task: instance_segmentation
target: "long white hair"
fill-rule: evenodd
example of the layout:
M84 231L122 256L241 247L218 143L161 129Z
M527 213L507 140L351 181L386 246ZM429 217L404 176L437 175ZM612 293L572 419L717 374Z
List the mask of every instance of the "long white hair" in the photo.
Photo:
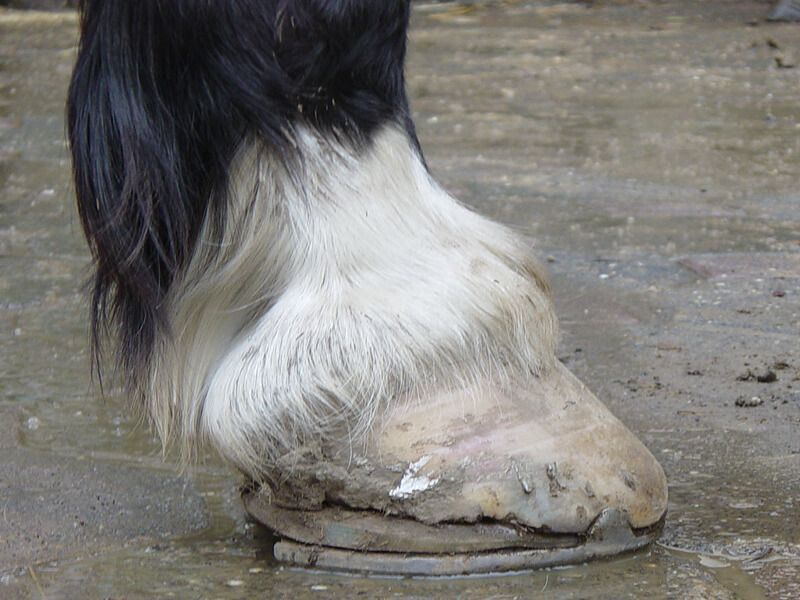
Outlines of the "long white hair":
M269 478L270 467L281 455L308 442L352 443L368 432L377 414L391 403L419 400L431 392L466 386L475 380L537 375L553 364L556 326L544 277L523 238L460 205L430 177L415 135L404 87L403 67L410 0L230 0L225 2L82 0L81 44L69 94L68 123L80 217L95 261L91 303L94 356L99 366L105 336L115 339L117 373L146 410L165 444L175 439L188 459L206 439L231 463L254 479Z

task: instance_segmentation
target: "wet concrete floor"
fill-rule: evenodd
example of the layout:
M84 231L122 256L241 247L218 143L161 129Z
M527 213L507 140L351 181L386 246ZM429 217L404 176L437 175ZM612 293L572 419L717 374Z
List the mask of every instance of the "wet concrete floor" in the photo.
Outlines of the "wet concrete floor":
M85 301L78 290L88 259L73 206L63 128L63 100L75 47L77 21L72 13L28 13L0 10L0 598L246 598L687 599L797 600L800 596L800 98L800 26L763 23L767 3L740 1L619 2L593 3L499 2L467 8L447 3L416 3L407 78L420 136L432 171L466 203L530 235L551 273L563 334L560 356L656 454L670 478L670 514L662 541L641 553L585 566L500 577L447 580L375 579L281 569L269 560L269 537L245 521L237 497L238 480L211 457L184 476L111 389L104 400L89 382Z

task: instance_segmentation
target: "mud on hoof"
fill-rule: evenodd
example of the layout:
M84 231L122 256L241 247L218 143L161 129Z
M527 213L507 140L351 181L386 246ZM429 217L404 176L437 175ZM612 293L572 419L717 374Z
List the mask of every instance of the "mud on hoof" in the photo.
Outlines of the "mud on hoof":
M411 403L386 413L367 444L358 451L307 448L282 458L273 484L249 488L242 494L245 507L252 516L282 537L273 550L278 560L292 565L337 570L413 575L451 575L522 570L575 563L641 548L659 536L665 515L667 494L665 475L651 454L587 389L559 364L549 373L502 385L477 385L471 389L441 394L422 403Z

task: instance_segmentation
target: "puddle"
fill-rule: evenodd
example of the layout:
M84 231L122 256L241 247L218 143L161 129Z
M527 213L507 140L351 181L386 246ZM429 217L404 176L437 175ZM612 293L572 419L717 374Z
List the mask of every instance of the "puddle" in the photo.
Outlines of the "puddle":
M183 540L132 551L121 551L55 568L39 567L35 572L40 586L55 598L122 596L129 599L148 598L247 598L255 595L272 598L396 598L401 599L434 598L501 599L547 597L559 600L587 597L599 600L620 600L626 598L738 598L742 600L765 600L751 579L733 563L725 569L704 567L697 555L658 548L632 556L579 567L491 577L428 579L394 579L333 575L325 573L276 568L262 556L263 547L235 538L224 538L216 543L208 540Z

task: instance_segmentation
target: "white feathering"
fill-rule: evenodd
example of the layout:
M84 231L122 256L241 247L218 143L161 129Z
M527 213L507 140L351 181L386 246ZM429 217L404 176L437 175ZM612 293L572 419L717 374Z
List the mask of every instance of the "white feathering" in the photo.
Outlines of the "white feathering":
M299 132L301 163L289 170L276 154L253 142L242 147L234 163L224 223L210 213L185 277L171 289L169 301L173 341L161 343L153 360L147 397L152 418L163 439L177 438L186 458L193 456L200 441L206 438L230 463L257 480L282 455L310 441L356 440L370 430L376 414L392 402L420 399L433 390L460 387L479 378L503 379L509 372L536 375L553 363L557 326L542 274L525 241L506 228L470 211L445 192L430 176L405 132L396 126L386 126L360 151L306 129Z

